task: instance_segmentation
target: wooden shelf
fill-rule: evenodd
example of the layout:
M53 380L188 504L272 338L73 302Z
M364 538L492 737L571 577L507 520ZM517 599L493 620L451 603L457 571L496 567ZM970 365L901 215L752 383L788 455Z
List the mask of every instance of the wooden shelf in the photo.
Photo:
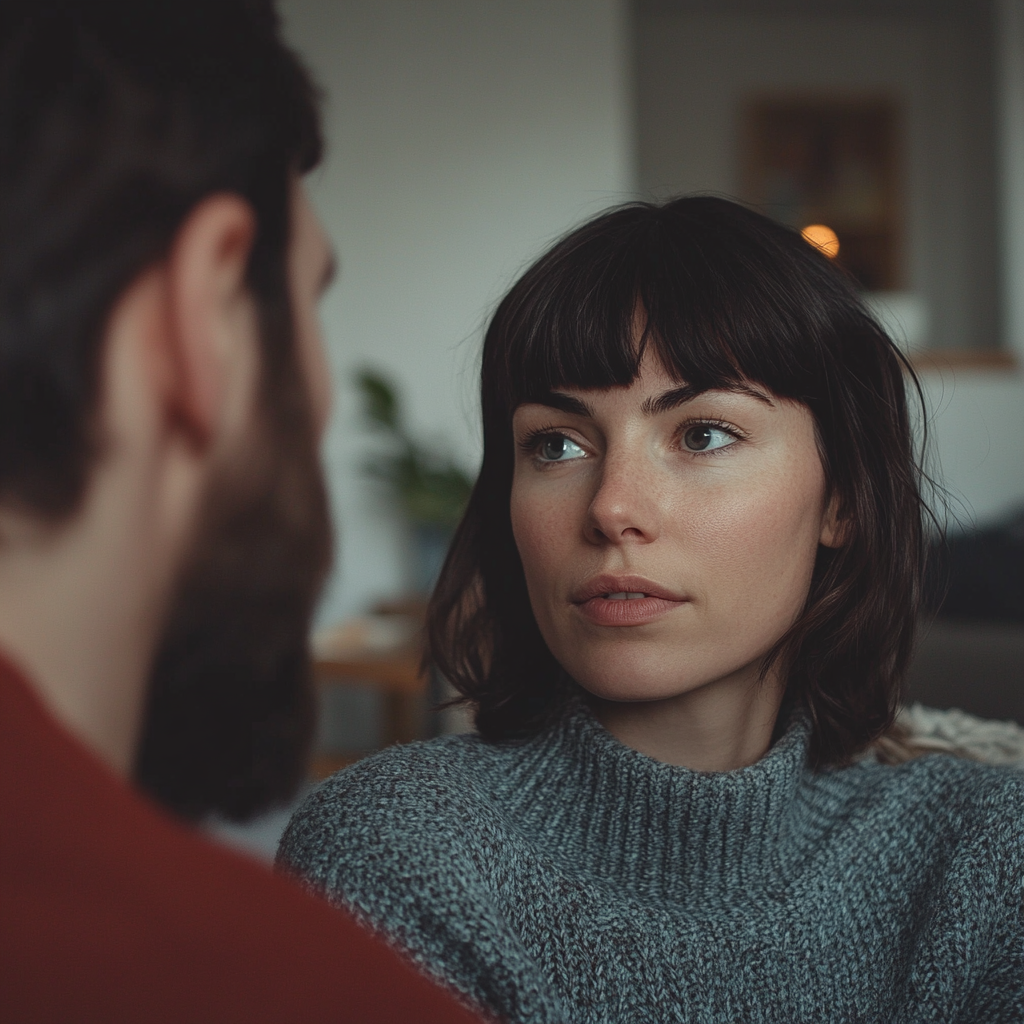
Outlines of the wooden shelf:
M420 667L422 652L418 644L390 651L360 650L318 658L314 662L314 674L317 681L326 685L347 680L367 682L385 691L409 694L425 694L427 689L427 680Z
M910 362L916 371L952 370L1016 371L1020 366L1014 353L999 349L936 349L934 350L917 350L909 354Z
M311 760L309 767L309 777L317 781L321 781L338 771L349 766L360 759L359 755L326 753L315 755Z
M424 707L428 698L429 678L421 669L422 648L417 642L382 652L368 648L334 652L329 656L322 655L314 659L313 668L315 681L319 687L368 687L380 693L383 703L382 746L411 742L422 737ZM325 751L314 756L310 766L310 775L319 780L357 761L363 754L345 751Z

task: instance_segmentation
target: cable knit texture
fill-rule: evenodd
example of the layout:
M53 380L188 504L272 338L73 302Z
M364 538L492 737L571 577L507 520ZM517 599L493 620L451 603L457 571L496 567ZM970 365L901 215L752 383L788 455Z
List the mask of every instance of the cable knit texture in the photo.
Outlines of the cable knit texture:
M494 745L473 736L449 737L385 751L332 777L307 800L284 834L279 861L402 946L429 971L507 1021L723 1024L822 1022L1023 1022L1024 1008L1024 773L937 753L893 767L866 760L846 768L815 773L806 768L808 725L798 716L761 762L728 773L701 773L659 763L620 744L580 704L555 727L525 743Z

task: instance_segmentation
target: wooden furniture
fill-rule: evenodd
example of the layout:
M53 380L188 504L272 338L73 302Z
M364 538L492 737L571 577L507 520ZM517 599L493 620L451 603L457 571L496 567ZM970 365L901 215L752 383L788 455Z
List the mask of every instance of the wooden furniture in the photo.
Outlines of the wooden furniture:
M413 741L424 736L424 714L429 691L429 674L421 670L422 646L418 635L392 647L366 644L339 643L332 645L330 632L314 643L314 678L319 687L354 686L369 687L381 694L383 705L383 717L380 740L382 746ZM317 752L311 763L311 777L321 779L358 759L360 755L343 752Z

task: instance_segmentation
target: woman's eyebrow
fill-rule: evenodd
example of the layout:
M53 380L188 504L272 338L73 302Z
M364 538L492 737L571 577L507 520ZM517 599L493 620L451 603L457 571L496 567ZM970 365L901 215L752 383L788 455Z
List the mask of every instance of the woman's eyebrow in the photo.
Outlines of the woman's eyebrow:
M556 409L566 413L594 418L594 408L581 399L558 392L551 391L527 400L532 404L537 404Z
M710 391L722 391L738 393L750 396L771 406L775 405L770 397L762 390L738 381L719 388L700 388L693 385L682 385L646 399L641 409L645 414L654 415L672 410Z

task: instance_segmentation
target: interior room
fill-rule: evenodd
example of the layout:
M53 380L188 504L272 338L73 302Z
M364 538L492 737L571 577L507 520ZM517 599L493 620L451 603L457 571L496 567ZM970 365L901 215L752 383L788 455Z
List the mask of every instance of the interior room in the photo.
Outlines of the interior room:
M333 416L323 451L337 534L337 560L319 609L314 645L325 713L314 771L317 778L382 745L468 727L463 711L432 709L445 697L444 682L420 671L417 642L423 603L481 458L475 387L482 330L495 304L516 275L553 240L589 216L618 203L698 192L738 197L800 230L825 228L815 243L833 247L920 376L923 404L918 426L938 520L946 534L906 700L1024 724L1024 3L1018 0L528 0L513 4L494 0L282 0L287 36L324 87L328 156L309 182L311 196L339 254L340 274L321 307L335 388ZM223 835L263 856L271 855L288 811Z

